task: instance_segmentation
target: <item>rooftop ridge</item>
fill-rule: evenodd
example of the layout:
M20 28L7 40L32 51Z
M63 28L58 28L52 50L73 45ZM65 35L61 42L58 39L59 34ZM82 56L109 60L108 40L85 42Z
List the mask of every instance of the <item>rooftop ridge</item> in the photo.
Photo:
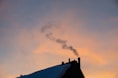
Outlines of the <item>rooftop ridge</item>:
M56 78L58 77L53 76L56 75L54 73L58 74L56 76L60 75L59 76L58 78L70 78L74 78L72 77L70 76L74 75L74 77L75 78L77 77L75 75L80 76L80 78L84 78L83 72L81 71L80 64L80 57L78 57L78 61L75 60L75 59L71 61L70 62L70 58L69 57L69 61L65 63L62 61L62 64L57 65L49 67L45 69L40 70L27 75L22 75L19 77L16 78L35 78L33 77L38 78L42 78L41 76L44 76L43 78L48 78L46 76L46 75L50 75L48 76Z

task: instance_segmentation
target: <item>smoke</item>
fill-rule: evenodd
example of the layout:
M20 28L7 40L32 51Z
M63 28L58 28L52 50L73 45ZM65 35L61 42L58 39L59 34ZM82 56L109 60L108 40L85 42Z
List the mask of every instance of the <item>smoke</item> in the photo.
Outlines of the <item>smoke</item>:
M49 29L52 28L52 25L50 24L46 25L45 26L41 28L41 32L44 32L42 33L47 32L45 31Z
M66 43L68 43L67 40L65 40L58 38L54 36L52 31L51 30L53 27L54 29L54 26L50 24L47 25L41 28L41 32L45 34L46 38L47 38L60 44L61 45L63 49L67 49L71 51L77 56L79 56L79 55L77 51L74 47L70 45L70 46Z
M73 48L73 46L69 46L65 44L61 47L63 47L63 49L68 49L72 51L76 56L80 56L79 55L76 49Z

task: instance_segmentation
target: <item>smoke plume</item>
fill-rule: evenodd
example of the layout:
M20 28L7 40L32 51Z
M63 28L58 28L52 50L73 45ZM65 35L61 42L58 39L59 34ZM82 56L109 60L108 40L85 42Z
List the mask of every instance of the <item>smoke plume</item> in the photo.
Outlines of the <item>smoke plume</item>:
M71 51L77 56L79 56L78 52L77 51L74 47L70 45L71 46L67 45L67 40L65 40L58 38L54 36L52 31L50 31L53 27L53 26L49 24L50 25L47 25L41 28L41 32L45 34L46 38L47 38L60 44L61 44L61 45L63 49L67 49Z

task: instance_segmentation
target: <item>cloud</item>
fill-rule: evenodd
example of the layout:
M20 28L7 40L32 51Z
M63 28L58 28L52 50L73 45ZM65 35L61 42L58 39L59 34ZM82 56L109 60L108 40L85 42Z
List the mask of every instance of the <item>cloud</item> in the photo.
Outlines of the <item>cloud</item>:
M1 78L5 78L5 73L2 67L0 67L0 76Z
M9 74L6 69L2 66L0 64L0 78L14 78L15 76Z
M17 71L18 74L24 74L32 72L34 70L44 68L49 65L46 61L48 60L50 56L64 57L69 58L67 57L75 58L73 54L70 51L64 50L61 49L61 46L54 42L52 42L44 37L39 31L38 27L31 30L26 29L22 28L16 36L14 36L14 45L17 45L17 48L21 47L21 49L18 49L16 53L16 51L14 51L11 57L13 57L10 62L8 67L11 66L18 60L20 60L20 62L18 61L17 63L20 65L14 66L16 67L8 70L14 70L11 72ZM93 34L85 32L83 32L80 30L85 28L81 26L78 27L73 27L74 25L62 22L64 23L63 24L59 24L65 29L65 32L61 33L57 32L62 30L60 29L55 29L55 35L64 39L68 40L70 42L67 44L71 44L76 47L78 52L79 52L81 58L83 59L84 63L82 66L84 66L84 68L81 68L85 70L85 68L87 69L86 72L88 72L86 76L89 78L96 77L100 75L101 73L103 75L100 77L112 77L114 78L115 74L108 74L112 72L103 71L102 73L100 72L103 70L99 68L105 67L103 69L107 69L111 66L113 65L112 62L114 59L117 59L117 55L114 54L114 52L108 52L108 50L105 51L107 52L102 52L106 50L103 50L108 48L106 47L110 45L103 45L107 43L101 40L103 39L98 38L102 35L98 35L98 37L95 36L93 32ZM50 63L54 64L57 64L56 60ZM58 63L63 60L63 59L59 60L58 59ZM94 74L93 70L94 71L98 71L97 70L99 71ZM112 51L112 47L108 49ZM75 28L78 28L78 31L75 30ZM114 66L113 68L112 66L113 70L115 70ZM18 69L20 71L18 71L14 69ZM24 49L24 51L20 50L23 49ZM91 75L90 73L89 71L91 71ZM41 60L42 58L43 60L43 61ZM26 65L28 64L29 66ZM81 25L81 23L79 24ZM13 64L11 64L12 62ZM36 69L35 67L36 65ZM24 71L23 69L24 67ZM66 27L67 26L69 27ZM57 34L59 35L56 35ZM31 69L28 69L29 68Z
M111 71L104 71L100 72L96 72L88 75L88 78L95 78L93 77L100 78L107 78L105 77L110 78L116 78L116 73L115 73Z
M40 19L30 28L28 23L27 25L22 23L15 19L10 17L4 17L5 21L9 22L9 27L3 27L3 29L0 28L0 31L5 34L4 35L0 40L1 46L5 45L5 49L11 47L8 50L9 55L4 58L8 60L3 62L6 69L6 71L2 68L0 68L1 73L0 76L2 76L9 75L5 72L8 70L11 75L15 73L18 77L21 74L28 74L36 70L36 71L49 66L57 64L60 64L60 62L69 58L73 59L77 58L68 50L66 50L62 49L60 45L47 39L41 34L40 29L43 25L47 24L47 20L51 20L53 24L53 20L57 22L56 26L58 26L61 28L54 28L53 30L55 35L59 38L64 38L62 39L69 41L68 45L71 45L75 47L79 53L82 61L82 69L88 74L85 74L86 77L91 78L99 77L106 78L106 77L111 78L115 78L116 73L114 71L116 70L117 66L117 60L118 56L117 52L118 52L117 46L118 42L117 31L117 18L109 19L109 23L108 21L103 24L102 23L101 30L103 27L103 31L100 30L96 28L94 28L99 31L93 31L94 29L88 29L89 27L88 22L86 19L76 18L77 15L78 17L82 15L81 13L79 16L77 14L75 10L68 10L70 11L62 12L60 16L58 12L58 11L54 13L52 12L51 11L52 15L50 13L48 16L41 20ZM115 22L116 25L111 27L110 29L103 25L106 25L113 24ZM80 12L78 13L84 12L80 10ZM43 19L43 23L41 23L42 21ZM50 64L48 63L50 60ZM0 78L4 78L6 77L2 77Z

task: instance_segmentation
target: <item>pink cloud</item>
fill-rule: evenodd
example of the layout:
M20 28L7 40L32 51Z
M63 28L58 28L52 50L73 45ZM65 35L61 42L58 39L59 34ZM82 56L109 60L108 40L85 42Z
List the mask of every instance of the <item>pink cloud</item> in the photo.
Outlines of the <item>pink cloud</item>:
M6 69L2 66L0 64L0 78L14 78L15 76L9 74Z
M87 68L82 68L88 72L85 77L92 78L115 78L116 73L112 72L117 70L116 67L112 67L113 71L105 71L105 69L106 69L110 68L107 66L112 66L113 64L112 65L113 60L117 59L118 57L116 52L118 51L118 50L116 50L113 52L112 53L113 48L110 48L108 47L110 46L105 43L110 43L107 41L105 42L104 40L100 39L101 35L95 36L96 35L88 32L84 32L86 31L85 24L86 26L86 21L80 20L82 19L78 20L77 26L73 20L74 18L73 19L75 12L69 13L71 11L69 11L65 13L65 17L64 18L60 20L58 25L63 28L55 29L53 30L54 34L58 37L68 41L68 45L72 45L77 49L79 53L81 58L84 59L81 61L89 67ZM17 74L23 73L24 74L32 72L32 71L41 69L47 67L45 66L49 66L48 62L50 61L53 64L57 64L58 62L63 60L64 59L58 60L54 59L54 61L48 60L51 57L45 54L50 54L53 58L55 55L61 57L66 58L68 59L69 57L73 59L76 58L72 52L61 48L61 45L47 39L46 39L44 35L40 33L40 27L38 27L39 26L42 24L38 23L36 24L38 25L31 30L30 30L23 28L20 29L17 35L16 35L12 38L14 41L13 45L16 45L19 49L16 51L14 51L11 57L13 58L11 59L10 59L13 64L10 63L7 67L8 69L10 66L14 66L12 65L17 62L19 64L13 69L12 67L11 70L17 71ZM112 39L110 39L111 46L114 47L114 44L117 46L117 38L118 37L114 38L116 35L114 35ZM11 21L11 23L15 29L16 30L18 30L17 25L20 25L15 22ZM98 69L104 66L104 71ZM1 76L3 75L4 77L4 72L2 68L1 71L3 74ZM117 21L116 17L115 19L111 20L112 21ZM10 29L9 31L13 31L14 29ZM96 67L95 69L91 67ZM111 44L113 42L115 42L112 44ZM91 72L91 73L89 72L90 70ZM106 51L105 53L103 52ZM20 70L15 70L18 69ZM96 71L98 72L93 72ZM116 33L115 31L114 33ZM97 32L96 34L98 34ZM8 70L10 70L9 68ZM109 35L109 32L108 33Z

